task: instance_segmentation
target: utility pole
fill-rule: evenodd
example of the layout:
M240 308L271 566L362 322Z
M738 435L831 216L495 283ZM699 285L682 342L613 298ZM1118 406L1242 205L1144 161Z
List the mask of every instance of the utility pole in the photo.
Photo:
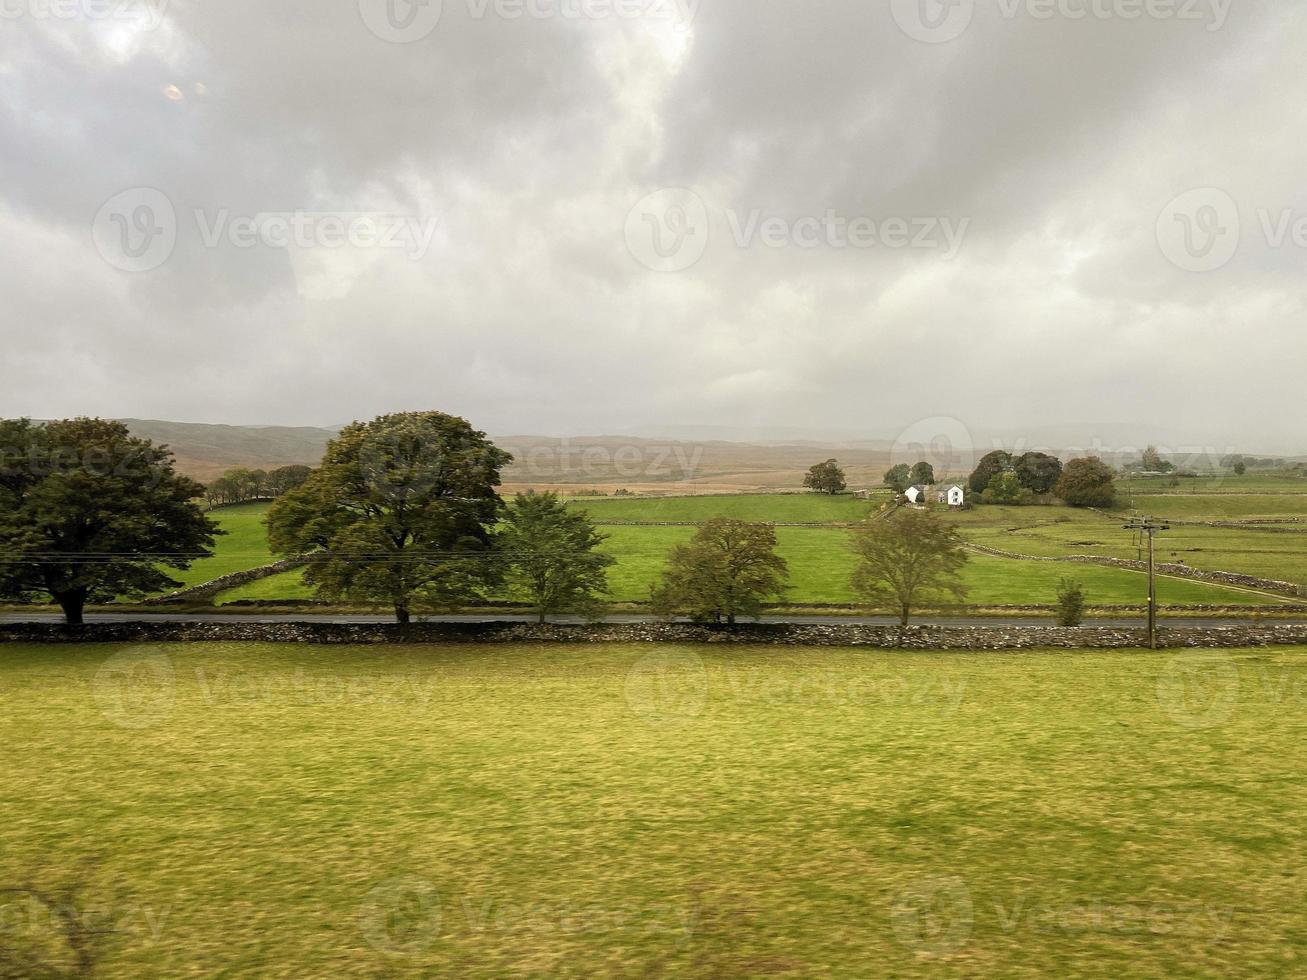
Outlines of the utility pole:
M1160 531L1170 530L1170 526L1154 521L1150 516L1134 517L1129 524L1125 525L1125 529L1147 535L1148 541L1148 632L1150 649L1157 649L1156 626L1157 602L1155 572L1155 535Z

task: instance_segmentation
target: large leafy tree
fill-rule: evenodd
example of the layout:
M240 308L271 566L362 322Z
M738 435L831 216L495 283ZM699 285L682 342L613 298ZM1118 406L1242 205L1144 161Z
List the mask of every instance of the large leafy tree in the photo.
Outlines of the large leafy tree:
M686 615L696 622L734 625L739 617L758 617L765 601L783 594L788 573L787 563L774 552L778 541L773 526L719 518L704 524L688 544L675 547L670 554L661 584L655 587L652 594L652 607L662 615Z
M312 469L305 465L288 465L273 470L268 474L267 483L267 490L274 495L280 495L303 485L311 475Z
M328 446L323 461L302 486L286 493L273 504L267 518L270 546L280 554L311 554L304 578L327 601L350 599L391 604L399 623L408 623L415 607L448 608L481 598L483 589L496 583L499 574L491 552L493 528L502 504L497 492L501 469L512 459L465 420L437 412L393 414L347 426Z
M616 562L614 558L597 550L604 539L585 513L568 508L554 493L517 495L506 508L499 543L508 568L510 583L529 595L540 623L550 614L561 612L594 613L600 605L600 596L608 591L606 569Z
M844 491L847 486L845 473L835 458L812 466L806 475L804 481L804 487L826 494L836 495Z
M982 457L971 474L968 481L971 492L977 495L982 494L988 487L992 479L999 474L1011 470L1013 463L1011 455L1004 450L995 450Z
M908 624L912 609L927 599L950 595L960 600L966 593L959 574L967 559L961 536L955 527L927 510L904 510L890 518L872 518L853 531L853 549L859 558L852 580L853 589L871 602L891 604L898 612L902 626Z
M204 516L195 499L204 493L201 484L175 473L172 453L165 447L131 436L126 426L118 422L81 418L36 425L25 419L0 421L0 596L27 602L47 594L60 606L69 624L81 625L87 603L134 598L181 586L162 569L186 569L195 558L209 557L218 527Z
M1076 507L1111 507L1115 502L1115 472L1097 456L1072 460L1067 464L1055 489L1056 495L1070 505Z
M932 463L925 461L920 461L912 467L909 476L909 485L915 486L920 485L933 486L937 482Z
M884 483L896 492L901 493L907 489L910 484L911 469L907 463L899 463L890 468L884 475Z
M1040 452L1027 452L1014 461L1014 471L1021 485L1036 494L1047 494L1053 490L1061 476L1064 466L1058 457Z

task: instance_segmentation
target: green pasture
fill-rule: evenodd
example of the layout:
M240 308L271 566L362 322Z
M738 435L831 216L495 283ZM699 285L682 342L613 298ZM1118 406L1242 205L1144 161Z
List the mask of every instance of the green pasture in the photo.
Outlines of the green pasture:
M9 646L0 660L0 745L6 746L0 830L0 889L35 888L89 929L90 974L98 977L757 976L811 977L1296 976L1307 961L1307 833L1299 816L1307 809L1307 650L962 654L730 647L313 647L302 645ZM0 976L76 975L71 951L54 915L24 892L0 892Z
M680 521L699 522L720 517L755 522L794 523L854 523L864 519L873 510L890 499L888 491L869 500L850 495L800 494L713 495L682 497L663 497L573 498L569 506L585 510L595 522L619 521Z
M1228 470L1191 477L1177 477L1175 486L1170 485L1170 478L1134 478L1118 479L1117 486L1123 495L1195 495L1261 493L1307 493L1307 472L1297 471L1257 472L1238 477Z
M853 524L879 506L882 501L811 494L756 494L685 497L576 498L570 503L605 525L606 549L619 560L609 573L613 598L620 602L645 601L672 547L691 539L693 526L633 526L620 522L701 522L719 516L780 523ZM980 506L950 515L970 542L1004 551L1040 557L1076 555L1127 558L1140 557L1134 537L1122 527L1130 513L1123 508L1111 514L1058 506ZM1307 585L1307 526L1284 525L1213 527L1179 523L1158 538L1158 560L1188 564L1197 569L1235 572ZM1146 591L1140 573L1100 567L1010 560L974 555L964 577L970 591L967 603L980 605L1051 604L1062 576L1081 579L1093 605L1140 604ZM848 584L853 562L842 527L780 527L777 531L781 554L791 565L791 588L785 598L790 603L848 603L857 601ZM1149 497L1147 510L1157 516L1190 521L1307 518L1307 495L1263 493ZM219 540L217 557L198 564L186 577L191 584L270 561L261 521L267 504L217 510L216 515L233 533ZM1254 605L1273 604L1275 600L1230 588L1164 578L1159 585L1160 602L1171 605L1215 604ZM313 598L299 570L224 592L219 602Z
M213 557L194 561L190 569L183 571L172 569L165 570L170 577L182 582L184 587L199 585L225 575L266 565L275 560L269 551L263 519L270 505L264 502L219 508L208 514L227 533L216 538Z
M965 602L978 605L1051 604L1055 601L1060 580L1068 575L1083 582L1091 605L1142 605L1146 596L1146 578L1140 573L1091 565L1017 561L972 554L962 577L970 590ZM790 587L783 600L792 603L854 603L859 601L848 584L855 565L846 529L778 527L778 552L790 564ZM663 569L668 552L677 544L688 542L695 532L693 527L606 526L602 531L609 537L602 548L618 559L608 572L613 601L644 602ZM1183 580L1163 578L1158 583L1159 602L1169 605L1272 605L1276 600L1247 592ZM313 592L303 585L301 569L224 592L218 601L295 599L312 598Z

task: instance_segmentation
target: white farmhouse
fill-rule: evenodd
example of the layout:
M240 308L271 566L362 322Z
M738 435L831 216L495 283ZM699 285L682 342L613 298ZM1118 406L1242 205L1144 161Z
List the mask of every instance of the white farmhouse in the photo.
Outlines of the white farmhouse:
M933 498L938 503L947 505L951 508L962 508L965 504L965 490L960 486L955 484L939 491ZM930 487L923 485L911 486L904 492L904 496L909 503L915 505L924 505L932 499L932 491Z

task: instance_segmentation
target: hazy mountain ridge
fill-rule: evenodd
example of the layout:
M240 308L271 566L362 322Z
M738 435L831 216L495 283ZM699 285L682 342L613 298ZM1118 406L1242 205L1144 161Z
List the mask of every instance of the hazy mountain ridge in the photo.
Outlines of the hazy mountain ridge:
M696 440L687 427L672 427L668 436L605 435L566 437L527 435L492 436L516 458L503 474L506 486L553 485L667 489L675 485L701 490L747 487L799 487L805 469L824 458L837 456L848 472L851 487L876 485L891 462L913 462L912 454L932 456L931 450L918 446L898 446L889 438L850 438L844 441L793 437L790 441L723 438L730 427L703 426ZM209 481L233 466L268 468L293 464L316 465L338 427L247 426L132 419L124 420L135 434L169 446L176 455L179 470L200 480ZM1103 426L1104 435L1076 441L1093 427L1087 426L1076 432L1062 431L1049 440L999 433L973 438L974 446L952 448L948 466L933 458L940 479L965 476L977 457L995 447L1014 451L1050 447L1055 451L1102 452L1114 464L1148 443L1128 441L1126 432ZM1184 466L1195 454L1216 460L1231 450L1227 446L1168 444L1159 439L1154 442Z

